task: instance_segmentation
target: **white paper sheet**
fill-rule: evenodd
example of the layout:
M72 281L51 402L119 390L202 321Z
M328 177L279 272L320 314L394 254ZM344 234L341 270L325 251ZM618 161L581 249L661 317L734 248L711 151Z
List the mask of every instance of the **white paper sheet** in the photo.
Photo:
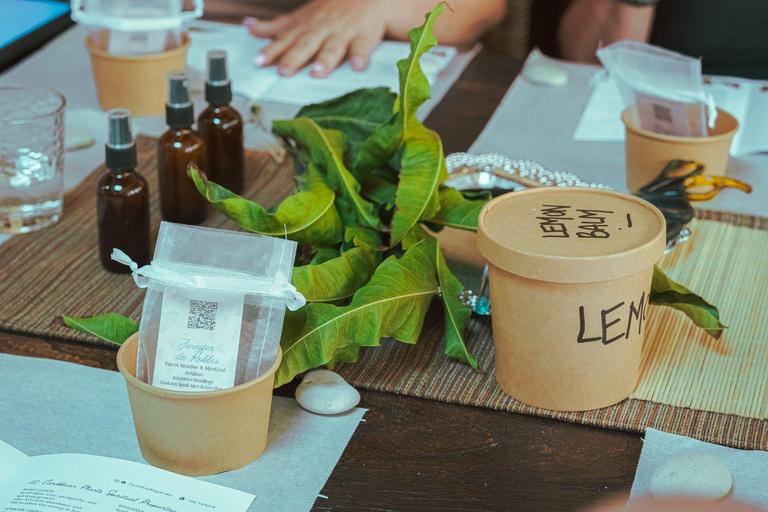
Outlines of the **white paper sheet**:
M618 142L574 141L573 135L592 92L590 81L600 67L547 59L547 63L559 66L569 74L568 86L557 88L533 83L521 77L517 78L483 132L470 149L474 153L498 152L516 159L529 159L539 163L548 169L575 173L583 180L608 185L618 190L626 191L624 143ZM738 190L724 190L712 201L694 204L702 208L768 216L768 153L729 159L726 175L745 181L753 186L753 193L748 195ZM624 129L619 119L620 134Z
M396 63L409 55L410 47L409 43L386 41L381 43L371 56L368 68L363 72L356 72L346 63L325 78L313 78L306 68L291 77L281 77L274 66L256 68L252 62L253 57L269 44L271 40L254 38L244 26L201 21L195 24L190 32L191 44L187 59L187 68L194 71L193 87L201 88L206 70L206 54L208 50L225 49L228 53L229 68L234 91L256 100L285 104L302 105L324 101L347 93L360 88L384 86L396 91L399 87ZM437 47L421 58L422 67L431 84L437 83L438 75L446 69L458 52L453 47Z
M27 512L49 511L68 512L154 512L161 510L176 512L246 512L256 497L251 494L196 480L138 463L90 455L76 454L63 454L28 457L0 440L0 475L7 475L0 479L0 511Z
M738 121L740 125L732 143L730 152L733 157L768 151L768 82L728 77L709 77L705 78L704 90L712 95L717 106L733 115ZM597 72L590 81L594 87L573 136L575 141L624 141L625 131L620 115L625 108L616 83L601 72Z
M725 499L756 505L762 508L768 507L768 452L753 450L741 450L708 443L683 436L668 433L649 428L646 432L639 462L631 492L630 500L648 497L650 480L655 469L668 458L678 455L698 453L705 453L717 456L723 460L730 470L733 478L732 492Z
M0 439L30 456L61 453L76 453L96 455L143 463L136 438L124 380L119 373L58 361L0 354ZM295 400L275 397L273 401L267 448L262 456L245 468L200 479L257 496L249 511L298 511L310 509L366 411L358 408L337 416L315 415L300 408Z

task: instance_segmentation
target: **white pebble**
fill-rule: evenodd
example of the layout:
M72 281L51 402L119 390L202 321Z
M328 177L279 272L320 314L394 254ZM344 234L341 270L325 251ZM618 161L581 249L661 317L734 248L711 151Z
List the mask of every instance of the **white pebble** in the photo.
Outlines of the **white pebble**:
M79 128L70 128L65 130L65 151L74 151L92 146L95 142L89 131L84 128Z
M718 457L708 454L696 453L675 456L668 459L657 467L651 476L650 485L650 491L653 496L658 498L681 497L688 497L714 501L727 495L732 486L732 475L727 465Z
M296 391L296 399L303 408L314 413L330 415L345 412L355 407L360 402L360 394L356 389L347 383L340 375L328 370L315 370L306 374Z
M524 74L525 78L534 83L554 87L562 87L568 84L568 74L563 68L548 64L534 64L526 69Z

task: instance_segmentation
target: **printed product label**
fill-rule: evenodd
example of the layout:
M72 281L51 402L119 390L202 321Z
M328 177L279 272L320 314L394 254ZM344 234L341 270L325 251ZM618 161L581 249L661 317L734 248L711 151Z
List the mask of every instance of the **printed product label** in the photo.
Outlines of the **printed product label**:
M166 31L143 32L133 32L111 31L108 44L108 53L116 55L130 55L160 53L165 50L168 35Z
M158 341L152 385L166 389L173 389L185 391L207 391L228 388L234 386L243 312L244 295L206 290L165 287L158 337Z

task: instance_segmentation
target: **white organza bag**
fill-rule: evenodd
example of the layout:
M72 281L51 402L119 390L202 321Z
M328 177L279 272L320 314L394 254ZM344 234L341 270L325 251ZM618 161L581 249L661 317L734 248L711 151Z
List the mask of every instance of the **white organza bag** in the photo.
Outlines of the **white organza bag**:
M187 391L207 391L227 388L253 380L270 368L276 360L286 307L294 311L306 303L305 299L290 283L297 243L287 240L247 233L162 222L152 264L139 268L122 251L114 250L112 258L130 266L137 285L147 289L140 325L137 364L137 378L157 387Z

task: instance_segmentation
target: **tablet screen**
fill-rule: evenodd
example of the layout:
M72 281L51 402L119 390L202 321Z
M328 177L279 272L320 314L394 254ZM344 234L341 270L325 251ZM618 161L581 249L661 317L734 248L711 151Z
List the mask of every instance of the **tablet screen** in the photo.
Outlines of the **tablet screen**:
M51 0L3 0L3 13L0 25L0 50L28 34L70 11L70 3Z

